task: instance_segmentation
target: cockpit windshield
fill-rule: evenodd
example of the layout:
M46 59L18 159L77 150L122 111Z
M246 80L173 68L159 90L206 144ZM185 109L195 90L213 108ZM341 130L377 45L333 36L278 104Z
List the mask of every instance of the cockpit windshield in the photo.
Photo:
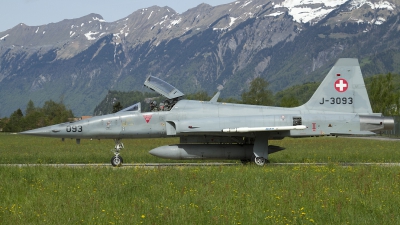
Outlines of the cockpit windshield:
M137 103L119 111L120 112L141 112L141 103L139 102Z
M173 86L166 82L158 78L151 76L149 76L146 80L144 84L147 87L168 98L169 99L173 99L178 98L185 95Z

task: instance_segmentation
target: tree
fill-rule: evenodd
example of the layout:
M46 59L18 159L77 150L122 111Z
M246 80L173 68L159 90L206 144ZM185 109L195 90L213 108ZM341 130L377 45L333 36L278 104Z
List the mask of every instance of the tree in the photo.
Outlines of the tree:
M8 122L8 118L4 117L6 118L0 118L0 131L2 131L7 123Z
M207 94L207 92L206 91L200 91L198 92L186 95L186 98L190 100L208 101L212 98Z
M74 118L72 111L67 109L63 102L57 103L51 100L45 102L43 107L41 110L45 117L45 124L48 125L61 123L66 122L70 119L69 118Z
M291 95L289 96L284 96L281 100L280 106L283 107L296 107L300 105L299 101L298 100L295 96Z
M4 129L5 132L19 132L23 130L23 114L20 108L12 113L8 122L5 126Z
M43 113L40 112L36 109L32 100L30 100L27 105L26 108L26 114L24 120L25 121L24 126L24 130L28 130L37 128L46 125L42 122L44 122L43 117L44 119Z
M68 110L62 102L58 103L51 100L45 102L43 108L36 108L31 100L29 101L26 108L27 113L25 117L20 109L16 110L10 117L9 119L6 118L2 119L3 126L5 132L21 132L21 131L33 129L54 124L63 123L69 121L69 119L74 117L71 110Z
M115 113L123 109L123 107L119 101L118 101L116 102L115 102L113 106L113 110L112 113Z
M228 97L230 98L224 98L226 99L222 98L218 101L220 102L231 103L237 104L240 104L241 102L241 101L232 97Z
M273 96L272 92L268 89L268 82L263 79L264 78L258 77L251 81L249 89L247 92L243 92L241 96L242 98L242 103L246 104L259 105L273 105Z
M368 89L370 101L373 112L377 113L381 113L386 116L393 115L398 115L399 113L400 105L399 100L400 96L399 92L396 92L393 82L393 77L391 73L384 75L381 74L377 76L373 77Z
M26 115L28 115L33 113L37 110L36 109L32 100L30 100L27 105L26 110Z

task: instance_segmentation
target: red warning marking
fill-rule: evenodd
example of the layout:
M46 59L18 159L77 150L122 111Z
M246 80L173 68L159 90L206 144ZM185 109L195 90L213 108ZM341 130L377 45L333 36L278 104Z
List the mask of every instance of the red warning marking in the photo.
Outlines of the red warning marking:
M334 84L335 89L339 92L344 92L348 89L348 85L349 86L347 81L344 79L338 79Z
M316 131L316 123L312 123L312 130L315 131Z
M152 117L151 113L150 115L143 115L144 119L145 119L146 123L149 123Z

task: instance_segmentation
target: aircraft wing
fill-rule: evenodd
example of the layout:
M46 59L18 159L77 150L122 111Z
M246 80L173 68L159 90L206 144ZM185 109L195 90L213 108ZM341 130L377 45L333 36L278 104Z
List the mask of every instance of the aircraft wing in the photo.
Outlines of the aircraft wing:
M227 128L222 130L222 132L227 133L236 133L254 132L273 131L277 131L296 130L303 130L307 128L305 125L298 125L296 126L285 126L267 127L249 127L231 128Z

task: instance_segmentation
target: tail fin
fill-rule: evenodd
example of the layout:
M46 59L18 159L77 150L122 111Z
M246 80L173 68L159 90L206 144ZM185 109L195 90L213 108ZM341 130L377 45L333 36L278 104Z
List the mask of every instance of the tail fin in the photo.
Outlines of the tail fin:
M332 68L320 85L309 101L300 107L307 110L325 111L334 112L361 113L359 114L371 114L372 110L358 60L354 58L340 58Z

